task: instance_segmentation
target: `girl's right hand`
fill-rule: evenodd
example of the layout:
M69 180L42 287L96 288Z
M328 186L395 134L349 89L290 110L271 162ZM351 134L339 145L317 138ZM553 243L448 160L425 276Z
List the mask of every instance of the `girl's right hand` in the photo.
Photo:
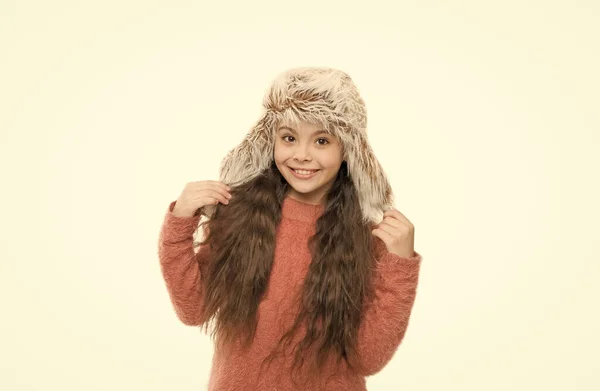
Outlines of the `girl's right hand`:
M230 191L230 187L219 181L205 181L191 182L186 184L184 189L178 199L172 211L173 215L180 217L191 217L195 215L197 210L207 205L214 205L220 202L224 204L228 204L231 197Z

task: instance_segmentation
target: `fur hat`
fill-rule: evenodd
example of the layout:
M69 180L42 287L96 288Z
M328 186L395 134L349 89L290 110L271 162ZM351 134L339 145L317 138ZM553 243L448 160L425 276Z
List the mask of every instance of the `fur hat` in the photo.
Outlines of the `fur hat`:
M242 184L258 175L272 164L273 160L276 126L283 121L293 124L304 122L322 126L328 130L340 140L350 176L356 188L364 222L380 223L383 212L393 206L393 192L384 172L367 140L367 119L366 106L350 76L341 70L325 67L300 67L290 69L278 75L265 94L263 101L264 113L239 145L229 151L221 163L220 172L220 181L232 187ZM203 208L202 214L209 217L213 213L215 205L208 205Z

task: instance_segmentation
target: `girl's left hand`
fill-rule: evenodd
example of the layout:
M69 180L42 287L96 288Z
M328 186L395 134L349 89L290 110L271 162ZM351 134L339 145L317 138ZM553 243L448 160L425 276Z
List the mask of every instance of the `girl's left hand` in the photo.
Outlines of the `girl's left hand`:
M379 237L385 244L389 253L392 253L405 258L410 258L414 256L414 226L405 216L396 209L392 208L384 213L384 218L372 232L373 235Z

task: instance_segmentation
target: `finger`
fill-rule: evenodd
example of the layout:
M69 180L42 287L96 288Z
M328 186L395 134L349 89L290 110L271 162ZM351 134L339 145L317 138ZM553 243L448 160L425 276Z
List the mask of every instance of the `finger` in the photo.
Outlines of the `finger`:
M395 217L395 218L404 223L408 225L410 225L411 224L408 218L404 215L398 210L394 208L391 208L384 213L384 217L391 216Z
M398 230L394 227L384 223L383 223L378 226L378 229L387 234L391 236L395 235L397 231Z
M191 182L188 184L195 186L206 189L207 188L213 189L230 190L230 187L223 183L223 182L212 180L206 180L202 181Z
M221 189L227 191L231 190L231 188L229 186L222 182L220 181L210 180L206 182L212 187L216 189Z
M221 182L215 181L207 181L210 191L215 192L230 200L231 196L231 195L229 191L229 187L228 186Z
M220 191L214 190L209 190L208 192L208 196L211 200L210 202L214 204L218 202L220 202L224 204L228 204L229 202L227 196Z
M215 205L219 203L219 200L213 197L202 197L200 200L203 205Z
M403 224L402 222L393 216L387 216L382 220L381 224L386 224L397 228L402 226Z
M217 182L226 190L229 190L227 191L231 190L231 187L223 182L219 182L221 181Z
M392 238L391 235L384 230L380 228L377 228L372 231L372 233L373 235L381 239L384 243L387 246L389 242L390 242Z
M219 193L227 199L231 199L232 195L231 194L228 190L224 189L219 189Z
M206 205L216 205L220 203L225 205L229 204L218 198L211 197L207 197L203 199L203 204Z
M217 192L219 200L219 201L225 204L228 204L231 196L227 191L223 191L224 190Z

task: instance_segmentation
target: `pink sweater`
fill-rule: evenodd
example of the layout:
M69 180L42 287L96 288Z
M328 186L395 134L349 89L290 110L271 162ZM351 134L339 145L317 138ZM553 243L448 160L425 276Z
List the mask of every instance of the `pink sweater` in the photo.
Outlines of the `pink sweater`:
M290 328L295 317L292 304L293 297L301 288L301 283L308 270L310 256L307 244L308 238L315 233L315 222L323 210L322 206L303 203L287 196L283 202L282 219L277 231L275 255L267 291L259 307L257 332L251 348L246 351L235 345L232 353L226 354L215 349L208 390L271 390L284 391L297 389L290 377L293 355L278 356L259 376L259 365L277 343L284 332ZM376 299L366 304L357 347L361 363L359 370L351 371L343 360L340 365L331 360L326 367L320 384L327 383L312 389L355 391L366 390L365 377L377 373L391 360L403 338L407 329L416 294L421 260L421 255L416 252L412 258L404 258L388 252L383 242L375 236L377 263L375 278ZM172 214L174 200L169 206L161 229L159 243L159 257L161 269L172 304L179 319L186 325L197 326L204 322L202 310L203 297L200 293L209 257L209 245L201 246L196 253L192 245L194 232L201 216L189 217L177 217ZM292 348L303 335L293 341Z

